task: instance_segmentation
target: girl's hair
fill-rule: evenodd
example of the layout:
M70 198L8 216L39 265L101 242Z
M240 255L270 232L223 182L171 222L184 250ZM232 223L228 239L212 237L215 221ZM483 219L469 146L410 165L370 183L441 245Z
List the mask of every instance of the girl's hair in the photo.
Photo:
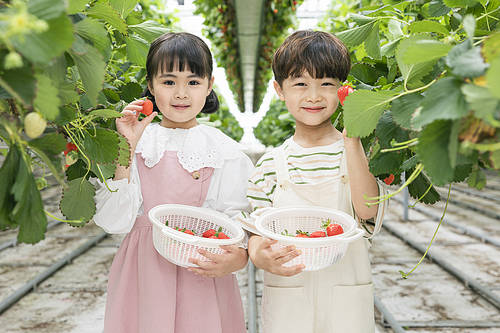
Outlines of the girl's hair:
M150 84L154 76L161 72L172 72L176 67L179 71L183 71L187 68L192 72L202 78L211 78L213 68L212 59L212 55L206 43L200 38L192 34L184 32L176 33L170 32L162 35L152 42L148 54L146 64L146 79ZM213 89L206 99L206 101L201 113L214 113L219 107L219 101L217 96ZM154 107L154 111L160 112L156 105L154 97L147 87L142 95L152 100Z
M341 82L345 81L350 70L351 64L349 51L339 39L330 33L319 31L303 30L298 31L287 37L283 43L274 54L272 67L276 81L281 86L284 80L290 77L298 77L306 70L313 78L322 78L326 77L339 79Z

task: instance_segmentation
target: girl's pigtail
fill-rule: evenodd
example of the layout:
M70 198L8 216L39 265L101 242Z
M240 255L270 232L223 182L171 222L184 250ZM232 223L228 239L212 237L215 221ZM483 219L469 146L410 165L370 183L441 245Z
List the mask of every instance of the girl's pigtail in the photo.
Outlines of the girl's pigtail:
M207 96L205 104L201 111L203 113L208 114L213 113L217 111L219 107L219 101L217 96L214 90L212 90L208 96Z
M159 114L161 113L158 108L155 101L155 98L150 91L148 87L146 87L146 88L142 94L142 97L146 97L150 100L152 101L153 105L153 112L155 111Z

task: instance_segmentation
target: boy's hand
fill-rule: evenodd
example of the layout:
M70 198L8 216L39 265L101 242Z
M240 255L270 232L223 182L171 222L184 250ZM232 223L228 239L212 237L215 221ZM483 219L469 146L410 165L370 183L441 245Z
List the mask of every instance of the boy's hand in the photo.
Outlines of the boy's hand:
M292 245L278 250L273 251L270 245L277 243L277 240L273 240L257 236L252 236L249 242L249 252L251 260L257 267L274 274L284 276L292 276L301 272L305 267L303 264L289 267L284 267L283 264L300 255L302 253Z
M188 268L188 270L198 275L212 278L221 277L244 268L247 263L248 259L247 251L246 250L235 245L221 245L220 247L226 251L222 254L214 254L205 250L201 249L198 252L211 261L204 261L190 257L189 262L200 267L196 267Z
M344 127L343 131L342 132L343 138L345 143L347 144L360 142L360 138L358 137L348 137L346 128Z
M158 113L154 112L140 121L138 119L143 106L144 100L137 100L132 102L125 107L122 112L123 116L116 119L116 125L118 132L125 136L128 140L131 147L131 151L133 152L146 126L149 125L154 118Z

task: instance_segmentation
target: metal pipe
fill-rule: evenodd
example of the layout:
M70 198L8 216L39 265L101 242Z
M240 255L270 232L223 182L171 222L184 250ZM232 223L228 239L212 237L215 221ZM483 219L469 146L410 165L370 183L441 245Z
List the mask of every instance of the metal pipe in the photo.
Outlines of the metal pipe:
M55 263L24 285L16 290L15 292L3 300L0 304L0 314L1 314L8 309L28 293L41 283L74 259L96 245L98 243L108 235L104 232L102 232L85 243L78 248Z
M257 315L256 292L256 285L255 276L256 270L254 264L249 260L247 271L248 289L248 294L247 298L248 302L247 304L248 314L248 333L257 333Z
M394 317L390 311L385 307L379 298L375 295L374 296L374 302L376 307L381 314L382 316L382 322L383 324L384 320L388 323L394 332L395 333L404 333L406 332L396 319Z
M467 287L474 291L498 309L500 310L500 297L484 286L478 283L472 278L451 265L442 258L435 254L432 254L430 250L426 255L435 263L462 282ZM398 231L396 227L392 227L390 223L384 222L383 227L389 231L392 234L403 241L407 244L421 253L425 253L426 247L416 242L405 237L402 233Z

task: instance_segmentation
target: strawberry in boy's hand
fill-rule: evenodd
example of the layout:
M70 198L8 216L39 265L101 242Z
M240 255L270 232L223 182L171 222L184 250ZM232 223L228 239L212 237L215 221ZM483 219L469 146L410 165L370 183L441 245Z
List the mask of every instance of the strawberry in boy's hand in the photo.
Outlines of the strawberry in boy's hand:
M202 237L206 238L210 238L210 237L215 235L216 231L215 229L210 229L208 230L204 232L203 231Z
M326 233L323 231L315 231L311 233L310 236L312 238L326 237Z
M386 184L387 185L391 185L393 182L395 178L394 174L390 174L389 176L384 179L384 181Z
M350 93L354 92L354 90L351 86L347 85L343 85L337 90L337 94L340 102L343 107L345 99Z
M147 99L146 99L142 105L142 109L141 113L146 114L144 115L149 116L153 111L153 104L151 100Z

